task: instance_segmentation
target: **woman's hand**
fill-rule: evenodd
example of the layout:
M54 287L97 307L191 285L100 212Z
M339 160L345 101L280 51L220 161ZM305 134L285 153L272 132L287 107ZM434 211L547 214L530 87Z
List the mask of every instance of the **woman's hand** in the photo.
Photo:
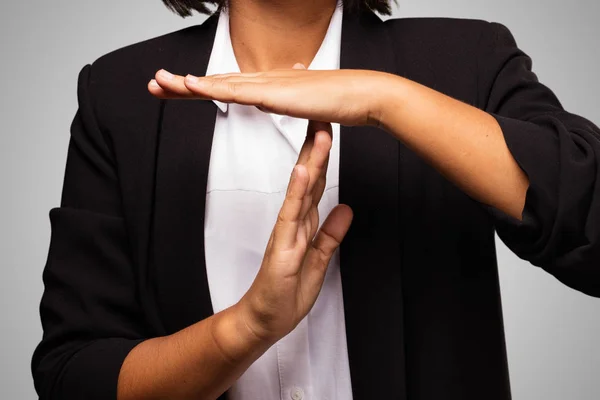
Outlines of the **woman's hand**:
M352 212L348 206L339 205L330 214L317 233L319 221L317 206L324 190L326 172L331 142L331 125L311 121L280 212L266 249L262 265L251 287L238 303L173 334L142 341L127 356L120 370L117 389L119 399L159 398L180 399L215 399L223 393L273 344L292 330L306 315L312 307L320 291L330 259L345 235L351 223Z
M498 122L488 113L420 84L396 75L374 71L348 70L316 71L291 69L249 74L229 74L204 77L176 76L160 70L148 85L150 92L160 98L210 99L256 106L273 113L349 125L375 125L385 130L425 160L468 195L481 203L492 206L517 219L521 220L529 181L509 150Z
M202 77L173 75L164 70L158 71L155 78L148 85L148 90L154 95L160 98L205 99L256 106L266 112L313 120L339 123L345 125L379 125L379 116L381 112L382 91L395 76L381 72L361 70L331 70L315 71L296 67L292 69L282 69L256 73L239 73L216 75Z
M285 199L268 243L260 270L250 288L237 305L248 329L263 342L272 343L289 333L309 312L316 300L321 288L330 259L348 230L352 219L352 211L348 206L340 205L333 209L318 231L319 217L317 207L325 187L325 179L331 143L331 124L310 121L306 139L291 177Z

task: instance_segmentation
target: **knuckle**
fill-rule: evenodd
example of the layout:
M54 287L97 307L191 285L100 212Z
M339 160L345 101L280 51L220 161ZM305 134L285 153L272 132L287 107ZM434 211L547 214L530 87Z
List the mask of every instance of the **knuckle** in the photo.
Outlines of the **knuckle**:
M284 200L284 202L289 202L287 203L294 201L295 197L297 197L297 196L294 192L294 187L293 189L291 182L288 186Z
M211 89L213 89L217 88L222 84L223 80L222 78L214 78L209 81L211 86Z
M340 242L334 237L328 233L324 231L321 231L321 234L322 232L324 238L329 242L331 248L333 249L337 248L340 244Z
M257 99L256 103L260 108L269 112L277 110L276 109L276 108L272 102L268 99L263 96L261 96Z
M287 219L285 217L283 212L281 212L277 215L276 224L277 225L281 225L286 223L287 221Z
M331 258L332 254L330 254L327 250L320 247L315 247L313 246L314 249L316 254L319 261L318 262L324 266L326 266Z
M240 89L240 85L238 83L234 82L227 82L227 89L231 95L233 99L236 99L239 94Z
M320 236L318 239L318 243L312 245L316 248L316 249L323 260L329 260L333 254L333 253L340 243L332 236L326 232L320 230L319 234Z

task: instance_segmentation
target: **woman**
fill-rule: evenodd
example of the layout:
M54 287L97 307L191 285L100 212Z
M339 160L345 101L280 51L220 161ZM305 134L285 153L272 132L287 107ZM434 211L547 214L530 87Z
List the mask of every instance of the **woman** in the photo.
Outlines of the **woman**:
M41 306L44 337L35 352L32 365L36 387L42 399L213 399L222 395L232 399L510 399L494 247L494 229L515 253L547 271L566 284L592 296L600 296L600 130L584 118L568 113L531 70L531 60L518 49L509 31L502 25L480 21L441 19L399 19L382 22L371 10L387 14L391 5L385 0L284 0L230 0L203 24L117 50L84 67L79 78L79 109L73 124L61 207L51 211L52 240L44 276L46 287ZM169 0L166 4L183 16L193 9L207 13L206 2ZM319 215L328 215L319 230Z

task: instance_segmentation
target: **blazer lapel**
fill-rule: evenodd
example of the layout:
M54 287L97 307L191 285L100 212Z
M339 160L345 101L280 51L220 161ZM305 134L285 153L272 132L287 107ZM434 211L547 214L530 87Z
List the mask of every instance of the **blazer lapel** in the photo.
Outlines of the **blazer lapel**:
M208 171L217 107L212 101L199 101L168 100L164 104L157 156L156 183L152 250L154 264L152 268L160 315L167 333L172 333L213 314L206 272L204 254L204 216ZM193 28L182 43L178 58L170 68L173 73L204 75L210 58L218 17L216 13L201 25Z
M399 159L400 143L384 131L374 127L348 127L342 126L340 138L340 202L351 206L354 212L353 224L340 249L341 270L348 350L354 399L389 398L406 399L405 358L403 327L403 305L401 271L401 242L399 222ZM364 69L395 72L394 54L391 42L381 20L373 13L352 14L347 12L344 17L342 32L341 69Z

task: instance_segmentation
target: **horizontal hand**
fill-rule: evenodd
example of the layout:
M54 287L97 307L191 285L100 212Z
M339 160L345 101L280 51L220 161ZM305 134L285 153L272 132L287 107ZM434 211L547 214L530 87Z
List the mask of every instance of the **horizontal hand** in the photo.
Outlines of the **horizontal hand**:
M383 88L391 75L375 71L357 70L309 70L293 68L254 73L236 73L198 77L190 75L185 77L171 74L165 70L158 71L155 78L148 85L148 89L155 97L173 99L202 99L256 106L267 112L312 120L339 123L345 125L379 125L380 103L379 88Z
M206 77L178 76L161 70L148 85L149 92L160 98L205 99L256 106L268 112L319 121L339 123L343 125L375 125L382 128L420 156L471 197L481 202L492 206L516 218L521 219L529 181L509 151L501 129L494 117L483 111L425 86L393 74L361 70L341 70L321 71L283 69L260 73L215 75Z

